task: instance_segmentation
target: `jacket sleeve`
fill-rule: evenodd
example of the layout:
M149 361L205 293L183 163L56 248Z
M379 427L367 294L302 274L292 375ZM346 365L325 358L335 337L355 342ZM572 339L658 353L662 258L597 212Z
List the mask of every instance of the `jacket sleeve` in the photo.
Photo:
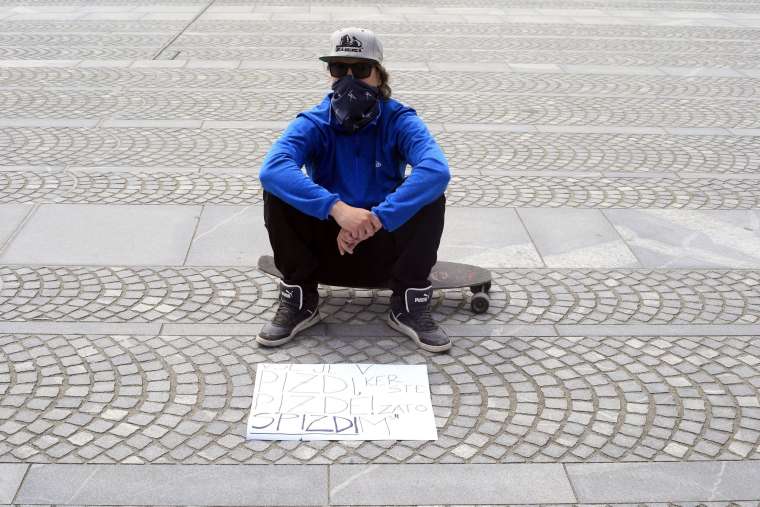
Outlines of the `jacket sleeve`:
M439 198L446 188L450 179L448 163L442 151L424 123L411 108L399 116L395 131L397 138L396 144L401 154L412 167L411 173L396 190L387 196L384 201L371 209L378 217L387 230L394 231L412 217L424 206Z
M302 172L301 168L307 160L313 156L322 144L319 129L311 120L299 115L287 127L280 137L272 146L264 160L259 173L259 177L262 187L267 191L304 213L323 220L328 218L332 205L339 199L338 195L330 192L316 183L307 175Z

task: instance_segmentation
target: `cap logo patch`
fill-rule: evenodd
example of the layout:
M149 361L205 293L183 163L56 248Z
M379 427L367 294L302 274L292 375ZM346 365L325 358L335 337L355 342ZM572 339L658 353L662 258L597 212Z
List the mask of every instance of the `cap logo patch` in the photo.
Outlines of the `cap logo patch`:
M336 46L335 51L361 52L363 44L359 39L348 34L346 34L341 37L340 43Z

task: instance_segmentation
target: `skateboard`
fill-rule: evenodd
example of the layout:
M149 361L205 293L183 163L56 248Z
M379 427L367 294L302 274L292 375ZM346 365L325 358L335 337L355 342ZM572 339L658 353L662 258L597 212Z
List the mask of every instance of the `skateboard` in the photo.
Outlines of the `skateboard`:
M433 289L447 289L469 287L472 293L470 305L472 311L477 314L485 313L490 305L489 295L492 277L489 270L475 266L461 263L438 261L432 269L429 277ZM258 269L268 274L281 278L281 274L275 265L273 256L265 255L258 259ZM390 289L387 285L370 287L358 286L352 286L353 288L370 289ZM321 279L317 282L324 285L343 286L343 284Z

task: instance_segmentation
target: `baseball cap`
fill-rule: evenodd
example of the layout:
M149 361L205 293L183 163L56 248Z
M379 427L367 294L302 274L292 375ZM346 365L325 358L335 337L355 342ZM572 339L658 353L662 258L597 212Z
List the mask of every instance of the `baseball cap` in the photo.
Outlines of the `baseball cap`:
M332 33L330 40L330 52L323 56L319 57L320 60L327 62L337 58L351 58L371 60L381 64L383 59L383 51L382 44L372 31L366 29L354 27L340 29Z

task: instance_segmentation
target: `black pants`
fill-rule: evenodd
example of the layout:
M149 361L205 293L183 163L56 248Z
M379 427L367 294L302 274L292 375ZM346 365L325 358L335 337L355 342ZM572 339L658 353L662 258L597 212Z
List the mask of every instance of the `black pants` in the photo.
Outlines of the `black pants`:
M340 255L337 244L337 236L341 227L330 217L324 221L305 214L268 192L264 191L264 219L274 253L275 265L283 275L283 281L288 284L302 285L305 290L316 288L317 281L338 286L372 287L387 286L397 294L410 287L419 288L430 286L429 274L437 259L437 252L444 226L445 196L421 208L416 215L391 233L383 228L370 238L359 243L352 254Z

